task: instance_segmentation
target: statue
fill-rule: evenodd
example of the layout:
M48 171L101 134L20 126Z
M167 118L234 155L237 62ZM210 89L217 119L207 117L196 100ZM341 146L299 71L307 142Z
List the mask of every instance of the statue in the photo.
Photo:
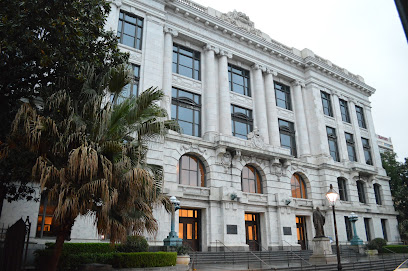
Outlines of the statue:
M319 208L317 206L315 211L313 211L313 222L315 229L316 233L315 238L325 237L324 230L323 225L324 227L325 222L325 218L323 214L321 212Z

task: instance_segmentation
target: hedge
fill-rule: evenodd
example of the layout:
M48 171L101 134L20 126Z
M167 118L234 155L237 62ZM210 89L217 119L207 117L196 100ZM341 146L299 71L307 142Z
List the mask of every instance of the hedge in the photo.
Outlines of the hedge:
M109 253L117 251L115 246L110 244L111 243L64 243L63 247L63 251L62 254L64 255L68 254L69 255L83 253ZM53 249L55 243L46 243L46 248L49 249Z
M385 245L381 251L383 253L393 253L391 251L392 251L396 253L408 253L408 246L406 245L387 245L386 247ZM388 250L392 250L390 251Z
M140 252L138 253L117 253L113 254L113 267L118 268L138 268L155 267L172 266L176 265L177 253L173 252Z

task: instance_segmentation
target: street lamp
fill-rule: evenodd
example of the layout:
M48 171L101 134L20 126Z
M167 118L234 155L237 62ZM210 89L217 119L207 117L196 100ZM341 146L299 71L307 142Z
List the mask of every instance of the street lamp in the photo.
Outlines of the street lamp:
M338 270L342 270L339 245L338 238L337 228L335 212L335 204L339 197L339 195L333 188L332 184L330 184L330 188L329 190L326 194L326 198L328 199L330 207L331 205L332 207L333 214L334 220L335 236L336 242L337 258L338 264Z
M356 229L355 223L358 219L358 217L353 211L348 217L350 222L352 223L353 231L353 235L351 241L350 240L351 245L362 245L363 243L363 241L358 237Z
M179 238L177 233L175 231L175 213L179 208L180 210L180 202L175 196L171 196L170 198L170 202L171 202L173 206L171 216L171 230L168 236L163 240L165 246L174 247L183 245L182 244L182 239Z

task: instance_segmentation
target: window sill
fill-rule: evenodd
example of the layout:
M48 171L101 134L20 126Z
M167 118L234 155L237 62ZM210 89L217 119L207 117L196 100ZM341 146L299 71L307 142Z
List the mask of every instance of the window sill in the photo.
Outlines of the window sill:
M118 48L119 46L122 50L123 49L127 50L131 52L138 53L142 54L142 50L137 49L133 47L128 46L120 43L118 43Z
M195 82L196 83L202 84L202 81L197 79L196 79L186 76L173 72L172 71L172 76L181 77L179 78L190 80Z

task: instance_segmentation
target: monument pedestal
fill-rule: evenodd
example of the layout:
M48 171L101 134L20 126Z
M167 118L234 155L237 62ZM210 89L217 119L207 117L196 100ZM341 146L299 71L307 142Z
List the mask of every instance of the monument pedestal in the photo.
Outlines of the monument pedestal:
M312 240L313 244L313 254L308 261L312 264L317 265L330 264L337 263L337 259L336 255L332 254L331 244L330 243L330 239L327 237L320 237L316 238L316 237Z

